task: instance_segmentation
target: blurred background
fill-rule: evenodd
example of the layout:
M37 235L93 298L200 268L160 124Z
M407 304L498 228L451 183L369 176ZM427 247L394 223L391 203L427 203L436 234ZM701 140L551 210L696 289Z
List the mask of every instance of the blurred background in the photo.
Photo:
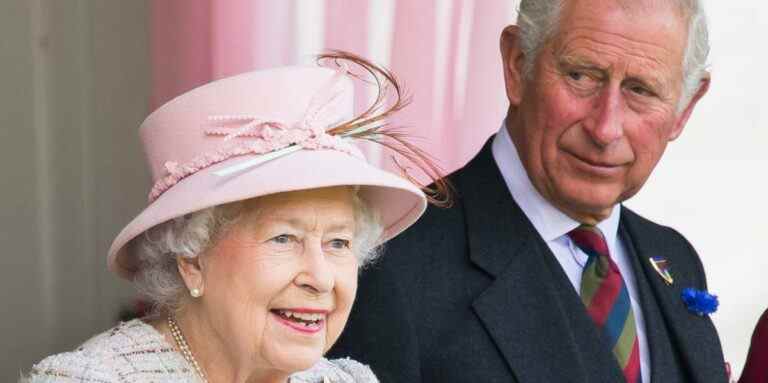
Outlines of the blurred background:
M131 310L135 299L131 285L106 272L106 252L114 236L145 204L150 184L137 134L138 126L150 111L177 95L211 80L259 68L312 62L312 56L327 48L344 49L363 55L394 70L413 96L413 104L394 121L405 126L448 172L464 164L499 127L506 108L498 45L500 30L516 18L516 0L228 0L2 0L0 4L0 285L0 381L12 381L44 356L74 348L88 337L116 324L122 310ZM707 269L710 290L720 296L721 308L712 316L736 376L742 368L754 324L768 304L767 203L768 175L768 113L761 107L768 84L764 64L768 58L763 41L768 29L768 3L757 0L730 2L704 0L710 18L712 87L694 113L683 136L671 146L646 187L626 204L644 215L680 230L697 248ZM368 149L370 159L384 162L388 156ZM362 88L359 106L371 97Z

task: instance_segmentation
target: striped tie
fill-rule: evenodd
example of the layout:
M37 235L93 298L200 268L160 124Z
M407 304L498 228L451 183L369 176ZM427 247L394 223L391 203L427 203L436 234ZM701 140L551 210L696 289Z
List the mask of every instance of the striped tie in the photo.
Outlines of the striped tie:
M610 257L609 252L605 239L599 229L593 226L582 226L568 233L575 244L588 255L588 260L583 270L580 294L589 314L598 328L605 334L628 383L641 383L638 339L636 335L635 321L627 288L617 266Z

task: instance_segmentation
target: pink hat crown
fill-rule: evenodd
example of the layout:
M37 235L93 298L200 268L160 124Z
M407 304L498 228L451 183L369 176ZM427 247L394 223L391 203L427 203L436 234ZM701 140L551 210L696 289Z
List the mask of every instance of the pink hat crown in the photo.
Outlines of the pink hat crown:
M352 84L345 72L322 68L295 67L246 74L208 84L170 102L154 113L142 124L141 133L147 152L147 158L155 182L149 194L150 203L183 179L203 169L239 156L256 155L262 157L218 172L217 175L224 176L255 166L264 161L301 149L322 149L337 150L364 159L359 149L341 136L330 135L325 131L352 117Z

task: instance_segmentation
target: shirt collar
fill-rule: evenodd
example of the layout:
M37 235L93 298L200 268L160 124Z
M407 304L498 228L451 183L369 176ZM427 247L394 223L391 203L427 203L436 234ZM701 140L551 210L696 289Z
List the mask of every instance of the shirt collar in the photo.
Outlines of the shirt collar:
M509 135L504 122L496 135L492 144L492 154L497 165L513 198L545 241L553 241L581 225L577 222L556 208L539 193L532 184L523 166L516 148ZM620 216L620 205L616 204L609 217L597 224L604 236L610 248L615 244Z

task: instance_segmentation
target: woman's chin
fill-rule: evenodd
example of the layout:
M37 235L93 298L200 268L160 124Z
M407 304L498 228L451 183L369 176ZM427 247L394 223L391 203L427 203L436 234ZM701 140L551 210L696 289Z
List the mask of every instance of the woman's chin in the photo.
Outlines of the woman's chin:
M265 353L273 366L277 367L281 370L293 373L309 369L317 363L323 356L325 348L325 340L326 330L324 326L318 331L304 332L280 322L274 318L268 332L262 341L269 345Z
M285 371L290 374L310 369L321 360L323 354L318 350L297 349L292 347L280 350L271 357L271 364L283 371Z

